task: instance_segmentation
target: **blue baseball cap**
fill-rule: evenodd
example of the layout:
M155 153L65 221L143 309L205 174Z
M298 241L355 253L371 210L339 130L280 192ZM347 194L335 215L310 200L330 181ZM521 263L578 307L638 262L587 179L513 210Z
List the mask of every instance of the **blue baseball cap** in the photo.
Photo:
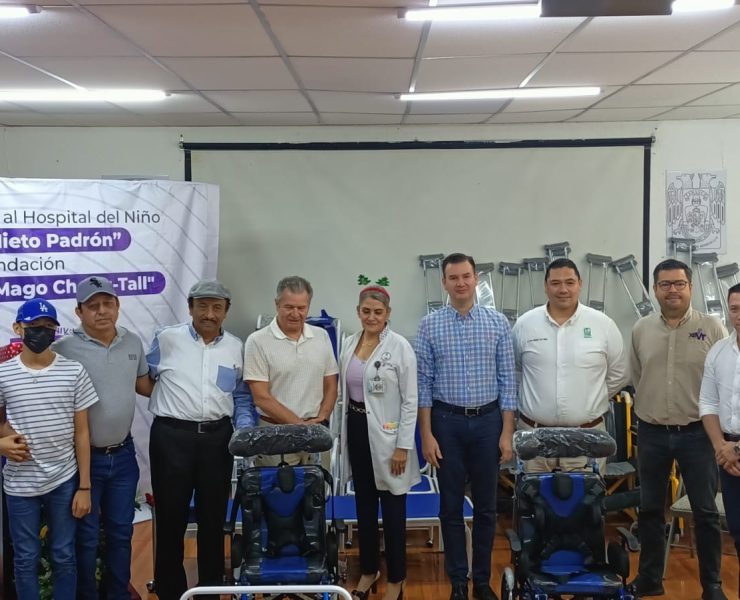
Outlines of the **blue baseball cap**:
M34 298L23 303L18 310L16 318L16 322L25 323L41 318L48 318L52 320L58 325L57 312L53 305L43 298Z

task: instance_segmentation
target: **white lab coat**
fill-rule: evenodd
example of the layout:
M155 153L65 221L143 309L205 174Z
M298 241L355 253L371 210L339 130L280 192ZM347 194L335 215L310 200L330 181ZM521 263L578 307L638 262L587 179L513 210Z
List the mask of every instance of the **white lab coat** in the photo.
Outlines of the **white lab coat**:
M376 487L396 495L407 493L411 487L421 480L415 444L415 432L418 402L417 391L417 367L415 353L407 340L389 329L365 364L363 381L365 391L368 384L377 374L385 383L385 394L375 394L365 393L365 406L367 411L368 433ZM362 333L358 331L344 343L340 359L340 390L343 406L341 430L342 487L351 477L347 440L347 413L349 404L346 381L346 372ZM391 456L396 448L408 449L407 467L402 475L394 476L391 472ZM377 361L381 365L376 369Z

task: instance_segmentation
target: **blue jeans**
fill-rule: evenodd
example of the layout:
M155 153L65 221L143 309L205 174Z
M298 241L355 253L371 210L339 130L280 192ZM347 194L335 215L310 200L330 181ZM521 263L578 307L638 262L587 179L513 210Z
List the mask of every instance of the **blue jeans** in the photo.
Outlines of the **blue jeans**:
M445 567L452 585L466 584L468 568L463 511L466 477L469 476L474 510L472 540L472 578L474 584L489 584L491 575L491 558L496 522L496 491L500 458L499 441L502 429L502 416L498 409L484 415L468 417L432 408L431 416L432 432L438 443L443 457L438 472L440 492L440 521L445 550Z
M42 506L46 518L52 571L53 595L54 600L74 600L76 592L75 537L77 521L72 513L72 501L78 485L78 479L76 475L44 495L31 497L6 495L9 527L14 550L14 571L16 591L18 600L38 600L40 595L38 570L41 556L41 545L40 538Z
M77 555L78 600L97 600L96 571L101 513L105 540L105 571L104 582L108 600L130 600L128 588L130 576L132 524L136 491L139 478L139 472L133 440L129 441L124 447L110 454L104 454L93 451L91 455L91 512L78 522L76 547Z
M638 516L638 527L641 549L639 560L639 577L649 585L661 582L664 568L665 532L665 504L668 481L673 460L677 461L691 506L695 528L696 547L699 565L699 578L703 588L720 585L721 547L722 543L719 519L715 498L718 486L718 470L712 445L700 422L679 430L669 430L665 427L638 421L640 496L640 510Z
M733 539L738 557L740 560L740 478L729 474L723 468L719 469L723 500L729 532Z

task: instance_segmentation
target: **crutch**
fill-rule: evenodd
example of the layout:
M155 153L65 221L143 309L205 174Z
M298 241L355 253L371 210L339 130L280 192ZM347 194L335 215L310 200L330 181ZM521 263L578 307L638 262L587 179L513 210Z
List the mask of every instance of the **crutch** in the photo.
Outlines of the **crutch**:
M568 258L571 251L570 243L566 241L561 243L546 244L544 247L549 262L559 258Z
M612 257L610 256L587 253L586 258L588 266L587 306L605 313L606 286L607 282L608 268L612 261ZM601 295L596 294L597 285L594 283L594 279L601 279ZM592 297L592 284L593 282L594 296L597 297ZM600 276L596 271L601 271Z
M501 262L499 265L499 270L502 274L501 311L508 319L513 326L519 315L520 281L524 265L520 263ZM506 293L507 281L507 277L515 277L515 297L513 306L507 306Z
M611 262L610 265L614 268L618 275L637 314L638 318L653 313L655 309L646 287L642 281L637 270L637 262L634 255L629 255ZM631 283L635 289L639 285L640 300L636 300L637 293L634 296L626 279L631 275L632 280L636 280L637 284Z
M548 262L547 257L538 257L536 258L525 258L523 262L527 270L530 288L530 300L532 309L545 303L544 294L544 277ZM538 302L535 301L535 289L538 289L537 298ZM537 280L539 287L536 287L535 280Z
M442 285L442 262L444 258L444 254L435 254L431 255L419 255L420 266L423 270L425 290L426 309L428 314L443 307L446 302L446 296L445 291ZM435 292L438 286L439 292Z
M687 238L671 237L668 239L670 256L679 260L684 258L683 262L688 265L692 264L693 251L695 250L695 240L692 238Z
M740 272L740 268L737 263L731 263L726 265L718 266L717 271L718 278L722 287L723 297L726 298L729 290L732 286L740 283L738 280L738 273Z
M719 280L716 264L718 260L717 253L693 254L693 263L695 267L695 271L699 280L700 288L706 313L717 316L725 323L726 321L726 313L725 300Z
M476 295L477 303L483 306L491 307L495 309L495 302L493 280L493 275L495 268L493 261L486 263L479 263L475 266L477 267L478 283L476 289Z

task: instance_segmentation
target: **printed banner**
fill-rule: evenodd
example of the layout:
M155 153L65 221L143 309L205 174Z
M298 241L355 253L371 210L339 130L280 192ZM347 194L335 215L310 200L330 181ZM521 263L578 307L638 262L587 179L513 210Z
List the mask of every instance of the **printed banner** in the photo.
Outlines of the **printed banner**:
M147 350L157 327L188 320L187 291L198 279L215 277L217 269L219 224L219 191L217 186L197 183L158 181L0 179L0 347L5 347L1 354L5 359L19 350L11 328L17 309L24 300L39 296L49 299L58 310L61 335L80 323L74 312L77 282L91 275L104 275L111 280L120 298L119 324L138 334ZM146 463L150 416L143 401L137 404L134 432L140 461ZM149 489L148 469L142 464L142 489Z
M703 253L712 252L723 254L727 252L726 211L726 199L727 195L725 171L682 171L676 172L666 171L666 223L667 255L672 255L671 238L682 240L694 240L693 247L695 252Z

